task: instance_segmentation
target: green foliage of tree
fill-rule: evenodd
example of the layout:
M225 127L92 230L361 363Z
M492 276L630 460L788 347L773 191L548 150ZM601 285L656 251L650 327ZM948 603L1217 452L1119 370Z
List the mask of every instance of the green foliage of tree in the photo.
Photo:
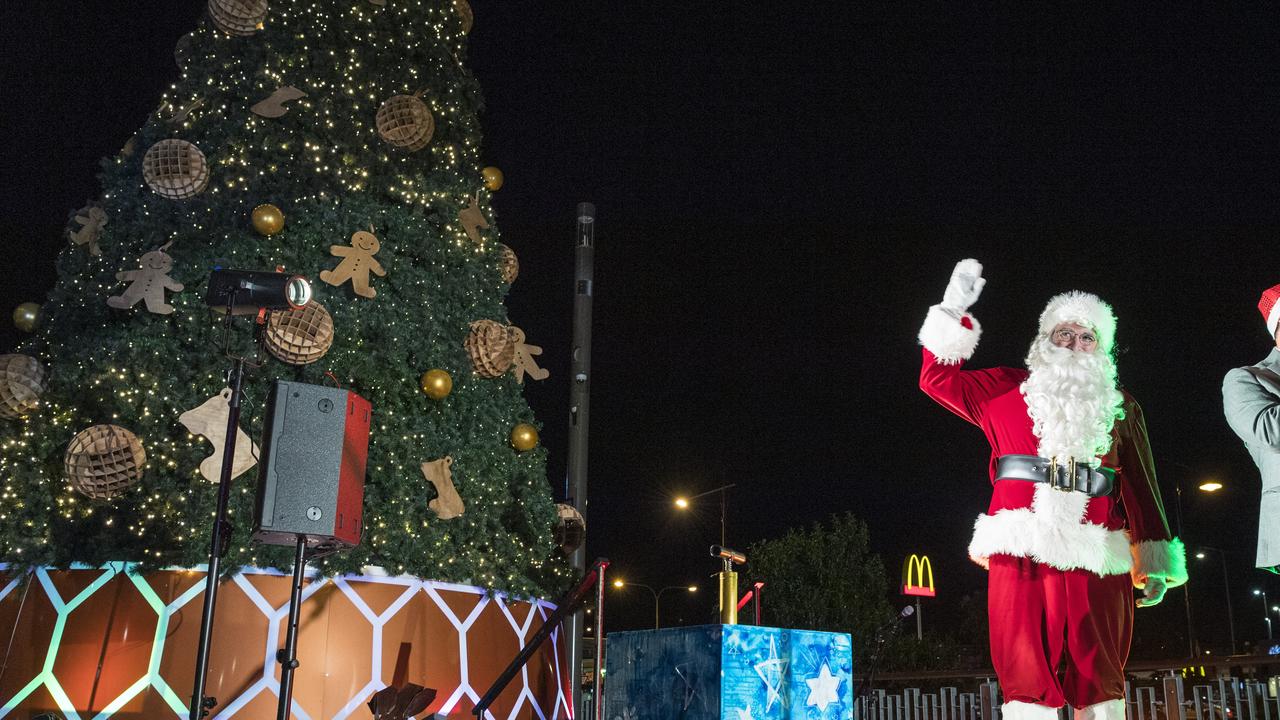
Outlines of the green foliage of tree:
M762 621L770 626L850 633L853 637L855 667L863 665L869 657L870 645L869 634L891 616L892 610L886 599L889 587L883 561L870 550L869 531L864 521L846 512L805 528L792 528L782 537L759 542L750 547L750 578L766 582Z
M320 561L325 572L359 571L364 566L523 593L548 593L568 575L550 536L556 518L542 448L519 454L507 442L512 425L535 420L513 376L487 379L474 375L463 344L472 320L507 322L496 225L478 245L467 237L456 216L473 196L492 219L481 181L480 91L466 64L466 36L453 0L382 4L341 0L272 0L263 28L246 37L228 37L206 19L180 43L182 74L124 152L103 162L101 205L109 219L99 241L101 256L69 244L58 260L58 282L43 306L43 327L19 349L48 367L48 386L38 412L0 427L0 560L25 564L99 563L110 559L186 567L205 562L216 489L196 469L213 448L179 424L178 416L221 391L229 362L217 349L222 334L202 299L214 263L259 271L283 267L313 278L317 299L333 316L336 335L332 348L321 361L297 368L274 360L248 376L243 427L252 438L260 435L264 400L275 377L321 384L332 378L371 401L374 413L365 501L366 534L359 548ZM118 424L134 432L146 446L147 466L141 481L112 500L91 500L73 490L63 476L62 455L74 434L98 422ZM204 192L183 201L161 197L144 183L142 161L146 149L168 137L195 143L208 159L211 180ZM173 314L109 308L104 300L123 291L117 272L135 269L142 254L167 244L182 291L166 295ZM337 266L329 246L350 244L353 232L372 229L382 245L376 257L388 274L372 278L375 299L317 281L318 272ZM431 110L435 128L429 145L413 153L380 138L374 121L380 106L392 96L418 93ZM226 567L254 564L289 567L292 549L257 546L249 540L256 470L236 479L230 512L235 528ZM436 492L419 471L420 462L451 455L453 478L467 509L460 518L440 521L426 505ZM264 202L279 206L287 219L283 233L263 238L250 225L251 210ZM288 84L306 93L275 119L255 115L250 107ZM430 401L417 387L421 372L440 367L453 375L454 391L442 401Z
M771 626L849 633L852 637L855 668L864 671L877 647L876 634L898 613L887 598L894 589L881 558L871 551L867 524L849 512L805 528L792 528L782 537L759 542L750 547L750 579L766 582L762 621ZM882 671L958 670L975 665L972 648L965 644L975 634L927 629L922 641L916 638L914 620L907 619L895 630L886 631L878 667ZM985 607L981 608L984 620L981 627L985 627Z

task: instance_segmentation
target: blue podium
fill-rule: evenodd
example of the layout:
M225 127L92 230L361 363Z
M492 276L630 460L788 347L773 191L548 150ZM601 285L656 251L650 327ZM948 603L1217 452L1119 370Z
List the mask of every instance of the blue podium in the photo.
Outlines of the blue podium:
M847 634L736 625L711 625L654 630L610 633L606 639L606 660L604 677L605 720L852 720L852 661L851 636Z

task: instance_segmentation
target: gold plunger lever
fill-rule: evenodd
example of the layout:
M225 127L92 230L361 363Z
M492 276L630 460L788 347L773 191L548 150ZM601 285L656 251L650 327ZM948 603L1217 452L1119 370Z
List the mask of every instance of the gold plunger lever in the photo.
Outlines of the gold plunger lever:
M713 545L710 549L711 556L723 560L723 571L717 574L719 581L719 607L721 624L732 625L737 624L738 609L737 604L737 583L738 575L733 569L733 565L741 565L746 563L746 556L741 552L719 545Z

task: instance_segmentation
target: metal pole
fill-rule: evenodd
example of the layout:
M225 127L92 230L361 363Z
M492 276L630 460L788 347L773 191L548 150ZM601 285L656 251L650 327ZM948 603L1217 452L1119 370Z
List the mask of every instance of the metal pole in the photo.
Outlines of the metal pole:
M1188 646L1189 650L1188 658L1196 658L1197 656L1190 599L1189 578L1182 586L1187 627ZM1186 538L1183 528L1181 498L1182 494L1181 481L1179 478L1175 483L1176 514L1178 526L1177 530L1179 538Z
M1264 611L1264 619L1266 620L1267 630L1267 636L1269 640L1273 640L1272 624L1269 615L1269 607L1267 597L1265 590L1261 590L1260 593L1263 601Z
M921 600L919 596L916 596L915 613L917 620L917 637L918 641L922 641L922 611Z
M200 720L216 703L216 698L208 698L204 695L208 665L209 649L216 602L218 576L220 572L220 559L230 538L231 527L227 519L227 514L236 441L238 432L245 360L237 356L230 376L231 394L228 402L229 409L214 525L210 543L209 557L193 688L188 720ZM227 323L232 316L228 310Z
M727 488L721 488L721 546L726 545L727 504Z
M604 618L605 571L606 565L601 565L598 571L596 594L595 653L593 680L593 720L604 720L604 701L602 691L605 647L603 630Z
M1224 575L1224 587L1226 591L1227 606L1231 641L1231 654L1236 655L1236 638L1231 598L1229 587L1229 579L1224 550L1214 548L1219 553L1222 563L1222 567Z
M587 489L589 405L593 286L595 208L592 203L578 203L575 243L575 267L572 353L571 357L570 416L566 486L566 501L575 506L585 519L589 519ZM568 667L571 680L571 706L575 711L582 706L582 682L584 611L580 609L566 621L565 626L569 649ZM572 566L581 574L586 568L586 539L571 556ZM603 604L597 603L597 627L603 614ZM597 645L603 647L597 628ZM599 600L603 598L602 584Z
M277 652L277 660L281 665L277 714L277 720L290 720L294 670L299 666L296 656L299 620L306 560L306 535L298 535L296 539L294 568L292 580L285 647Z

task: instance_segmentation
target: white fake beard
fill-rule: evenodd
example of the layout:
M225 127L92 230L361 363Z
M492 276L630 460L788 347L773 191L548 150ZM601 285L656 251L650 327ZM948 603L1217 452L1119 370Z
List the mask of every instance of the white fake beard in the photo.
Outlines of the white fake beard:
M1044 457L1073 458L1080 462L1096 464L1097 457L1110 451L1114 423L1123 416L1123 397L1118 389L1115 363L1107 352L1078 352L1054 346L1047 336L1040 335L1033 342L1026 360L1030 375L1021 387L1039 444L1039 454Z

